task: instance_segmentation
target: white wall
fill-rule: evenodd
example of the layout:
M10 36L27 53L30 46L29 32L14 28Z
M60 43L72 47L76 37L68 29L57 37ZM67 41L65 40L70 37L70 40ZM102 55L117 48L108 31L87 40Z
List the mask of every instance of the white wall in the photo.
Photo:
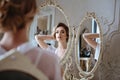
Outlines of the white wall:
M98 15L98 17L104 16L104 17L108 18L109 21L112 21L113 19L114 4L114 0L58 0L58 2L60 5L62 7L69 18L70 22L71 25L78 24L79 24L81 20L85 15L86 12L96 12L96 15Z
M102 30L103 46L103 53L101 62L96 72L95 71L95 76L93 80L120 80L120 57L119 59L120 53L120 41L119 43L120 39L120 0L57 0L57 2L61 7L64 11L67 16L68 16L68 21L69 19L70 26L78 26L83 18L86 14L86 12L95 12L97 17L100 22ZM75 54L72 54L73 62L73 64L70 71L71 71L70 76L71 74L74 75L76 77L78 77L79 76L77 67L75 66L74 55ZM42 0L41 0L42 2L44 1Z
M95 73L95 76L93 80L119 80L120 78L120 58L119 60L120 52L119 48L120 46L120 28L120 0L58 0L58 4L62 7L65 13L68 17L70 24L70 26L78 26L83 18L85 16L86 12L95 12L102 27L103 39L103 53L101 63L99 67ZM78 72L76 71L74 71L76 67L71 71L72 73L70 74L73 74L77 77Z

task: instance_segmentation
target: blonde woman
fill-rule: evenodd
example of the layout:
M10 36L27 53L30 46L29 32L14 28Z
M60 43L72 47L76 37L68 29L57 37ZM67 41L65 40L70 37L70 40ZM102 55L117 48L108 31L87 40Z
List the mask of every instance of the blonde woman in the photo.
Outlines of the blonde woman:
M65 52L67 48L67 44L69 37L69 30L68 26L63 23L60 23L56 26L58 27L55 27L53 34L54 35L40 35L40 34L35 36L35 38L37 42L41 48L49 51L54 53L59 57L57 58L62 59L65 54ZM57 47L51 46L46 43L45 44L45 40L56 40L58 44L58 46Z
M35 14L36 14L37 7L36 4L36 0L0 0L0 32L3 33L4 33L4 35L0 42L0 55L3 55L10 50L14 48L20 52L22 54L28 57L33 64L36 64L36 67L42 71L48 78L50 80L61 80L61 76L60 67L57 58L54 56L47 53L51 53L43 50L42 50L37 47L34 46L29 42L28 37L28 29L29 29L32 22ZM47 57L47 61L46 59Z

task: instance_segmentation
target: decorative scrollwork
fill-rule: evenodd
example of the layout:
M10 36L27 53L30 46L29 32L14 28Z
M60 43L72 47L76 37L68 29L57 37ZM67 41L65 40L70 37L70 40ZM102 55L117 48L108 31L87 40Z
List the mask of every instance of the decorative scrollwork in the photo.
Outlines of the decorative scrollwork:
M77 67L79 71L79 76L82 78L79 80L89 80L93 78L94 77L94 73L98 66L99 65L102 54L101 55L102 51L102 44L103 46L102 42L103 38L102 40L102 34L101 27L100 23L97 18L95 12L87 12L85 17L83 19L80 24L80 28L79 26L78 31L75 42L75 50L76 48L75 53L75 59ZM78 57L78 43L79 37L83 29L85 28L84 23L86 24L86 21L88 21L92 20L93 18L94 22L95 20L99 28L100 34L100 40L101 38L100 47L101 48L100 51L101 49L100 54L98 60L94 65L94 67L89 71L85 71L81 68L79 62L80 64Z

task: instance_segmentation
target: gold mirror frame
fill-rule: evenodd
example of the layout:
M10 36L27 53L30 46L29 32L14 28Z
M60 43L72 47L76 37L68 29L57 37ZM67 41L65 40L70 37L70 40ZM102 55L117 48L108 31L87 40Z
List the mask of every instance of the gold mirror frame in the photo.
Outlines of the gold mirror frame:
M102 54L102 49L103 51L102 47L103 48L102 44L103 45L102 41L103 41L102 35L101 26L94 12L90 13L87 12L86 16L84 17L80 24L80 27L78 29L75 41L75 59L77 67L79 71L79 76L82 78L79 80L89 80L93 78L94 77L94 73L98 66L99 65ZM82 23L86 20L89 19L90 19L93 18L95 20L99 27L100 33L100 41L101 39L100 46L100 52L99 57L97 63L95 63L95 64L91 71L87 72L83 71L79 64L78 59L78 50L77 46L78 48L79 37L83 28L84 28Z
M65 64L67 59L68 59L70 55L70 51L72 51L70 49L72 48L73 40L73 36L71 27L70 27L68 18L65 14L63 9L55 2L57 1L55 1L48 0L40 4L42 6L38 6L38 12L39 14L39 10L46 6L51 6L57 8L59 11L60 9L60 12L64 15L67 25L69 28L69 38L67 46L67 51L66 49L64 57L60 60L60 64L63 65Z

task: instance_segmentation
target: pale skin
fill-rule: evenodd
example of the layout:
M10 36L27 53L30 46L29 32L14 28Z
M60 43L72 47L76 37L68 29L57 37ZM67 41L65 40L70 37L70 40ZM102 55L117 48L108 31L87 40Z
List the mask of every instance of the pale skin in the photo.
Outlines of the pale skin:
M61 59L64 55L65 51L67 47L67 43L66 39L67 37L65 29L61 26L60 25L57 29L56 27L55 34L55 39L53 35L36 35L35 38L40 47L44 49L48 48L48 45L43 41L46 40L57 40L58 44L57 50L56 53L57 51L57 56Z
M93 48L96 49L97 43L97 42L92 39L99 38L99 34L97 33L84 33L83 36L84 40Z
M51 55L52 52L49 52L41 49L32 45L30 41L29 43L29 35L28 37L30 27L32 22L33 22L34 17L38 11L37 7L36 0L29 0L29 2L26 0L0 0L0 33L4 33L1 40L0 41L0 55L4 55L3 56L6 54L10 55L9 52L10 51L13 49L16 49L14 50L19 52L15 54L21 54L27 57L30 62L31 63L41 72L49 79L47 80L62 80L59 61L58 60L56 56L57 55ZM5 56L5 58L9 57L10 56ZM16 59L18 58L16 57L15 57ZM34 75L33 77L35 77ZM26 74L26 71L25 72Z
M23 43L27 42L28 40L27 28L29 27L26 27L30 25L30 23L28 23L25 28L26 29L22 29L20 30L15 33L11 31L7 31L5 32L3 37L1 41L0 40L0 44L4 49L9 50L15 48ZM19 38L18 36L19 33ZM8 39L9 39L9 40L8 41Z
M0 42L0 46L4 48L4 49L8 51L14 48L15 48L20 45L26 42L28 42L28 29L31 23L30 21L29 23L27 23L24 29L19 30L15 33L11 31L7 31L5 32L3 37L1 41ZM37 66L39 70L40 69L49 79L50 80L54 80L58 79L61 80L61 75L55 76L57 74L54 72L58 72L56 73L60 74L60 70L59 72L60 68L59 63L57 63L56 58L57 57L47 54L46 54L48 52L44 52L45 54L41 55L43 56L41 57L39 62ZM41 51L39 51L39 48L34 48L36 49L33 49L26 53L25 56L26 56L30 59L33 64L35 64L37 57ZM58 69L57 71L56 66L56 64ZM45 59L47 58L48 60Z
M8 51L11 49L15 48L20 45L28 41L27 31L26 33L27 29L28 26L29 28L29 24L28 24L25 29L20 30L16 33L11 32L13 31L9 31L5 32L4 36L0 42L1 47L2 47ZM47 54L45 53L47 52L43 52L46 54L43 55L42 56L40 59L40 61L37 66L41 71L45 73L49 79L50 80L56 80L57 79L55 75L57 74L55 73L54 73L56 68L55 67L57 64L58 68L60 68L59 65L59 63L55 64L56 62L56 61L55 57L53 57ZM31 50L27 53L25 55L29 57L33 63L35 63L38 55L40 52L39 53L39 48L37 49L38 48ZM47 59L50 61L46 61L46 57ZM52 63L52 65L49 65L49 63ZM58 76L60 80L61 80L60 77L61 76ZM59 75L59 70L58 73ZM18 36L19 34L19 38ZM34 56L33 54L34 52Z

